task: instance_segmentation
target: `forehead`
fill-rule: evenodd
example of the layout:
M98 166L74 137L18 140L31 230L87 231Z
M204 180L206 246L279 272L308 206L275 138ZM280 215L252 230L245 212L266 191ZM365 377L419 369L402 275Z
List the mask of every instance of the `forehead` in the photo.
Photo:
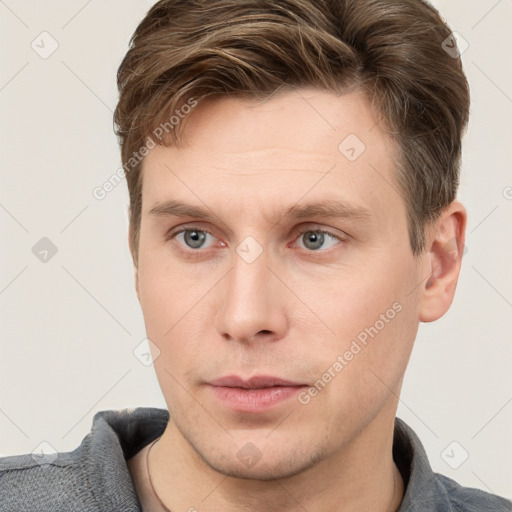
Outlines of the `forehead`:
M223 97L202 103L187 116L184 148L208 150L212 158L228 153L233 157L242 156L253 157L252 152L258 152L258 158L262 157L262 148L270 160L288 149L287 157L293 160L316 156L323 159L337 157L338 145L350 134L353 141L360 139L356 149L371 146L377 151L393 143L378 124L376 116L363 92L358 90L336 95L327 91L315 89L297 89L290 91L278 92L262 100Z
M183 134L183 144L179 146L158 146L149 153L143 165L143 214L148 212L158 202L175 199L201 206L201 202L214 203L220 210L229 208L255 209L271 217L279 214L279 204L287 208L304 198L309 202L321 199L342 200L348 204L367 209L400 199L394 176L394 143L378 123L376 117L364 95L358 91L340 95L312 89L303 89L279 94L262 101L232 98L223 98L201 104L190 113Z

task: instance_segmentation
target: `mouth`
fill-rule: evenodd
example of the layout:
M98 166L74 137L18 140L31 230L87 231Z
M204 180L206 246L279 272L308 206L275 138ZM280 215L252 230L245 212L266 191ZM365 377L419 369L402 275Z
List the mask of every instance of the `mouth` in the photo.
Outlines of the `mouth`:
M307 384L266 375L256 376L247 379L234 375L230 375L212 380L208 384L215 398L219 401L226 407L237 412L262 412L278 406L285 403L298 394L300 390L308 386Z

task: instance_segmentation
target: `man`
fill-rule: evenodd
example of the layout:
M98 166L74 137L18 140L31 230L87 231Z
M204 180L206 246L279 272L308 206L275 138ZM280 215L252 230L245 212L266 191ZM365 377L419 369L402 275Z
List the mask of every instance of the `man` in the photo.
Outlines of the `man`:
M469 92L460 62L442 48L452 35L435 10L420 0L248 0L162 1L153 7L137 29L118 73L120 97L115 116L130 195L130 249L134 260L136 285L157 374L169 410L102 411L79 449L42 464L27 456L5 458L0 465L0 510L249 511L510 511L508 500L460 485L432 471L420 442L410 428L395 417L402 382L419 323L435 321L450 308L459 274L466 223L466 209L456 200L462 137L468 118Z

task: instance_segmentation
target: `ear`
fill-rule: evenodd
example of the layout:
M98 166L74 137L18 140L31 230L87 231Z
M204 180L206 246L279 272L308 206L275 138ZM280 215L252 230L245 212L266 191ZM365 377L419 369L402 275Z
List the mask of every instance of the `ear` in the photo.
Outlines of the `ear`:
M465 235L467 216L464 206L457 201L453 201L449 206L444 209L440 216L426 234L425 263L429 276L423 285L420 297L420 321L425 322L435 321L446 313L452 303L458 279L465 246Z
M134 273L135 287L137 296L140 303L139 286L138 266L137 255L135 249L133 245L133 235L132 231L134 227L129 214L129 217L128 242L130 252L134 266Z

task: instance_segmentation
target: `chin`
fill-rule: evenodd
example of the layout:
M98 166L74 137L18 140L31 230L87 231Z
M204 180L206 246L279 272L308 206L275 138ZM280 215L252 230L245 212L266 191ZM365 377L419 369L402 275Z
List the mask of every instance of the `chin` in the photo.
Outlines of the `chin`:
M194 450L209 467L219 473L229 477L251 480L266 481L277 480L289 478L306 471L327 457L328 451L311 443L301 443L296 446L278 446L267 442L266 446L260 451L252 442L247 441L240 449L234 449L226 447L221 454L222 447L217 447L213 450L207 450L202 452L193 446ZM304 446L308 446L308 450L304 452Z
M259 462L255 467L251 468L244 467L239 461L215 461L209 462L205 460L212 469L219 473L229 477L240 479L263 481L270 481L286 479L306 471L318 462L312 458L308 461L299 461L295 460Z

